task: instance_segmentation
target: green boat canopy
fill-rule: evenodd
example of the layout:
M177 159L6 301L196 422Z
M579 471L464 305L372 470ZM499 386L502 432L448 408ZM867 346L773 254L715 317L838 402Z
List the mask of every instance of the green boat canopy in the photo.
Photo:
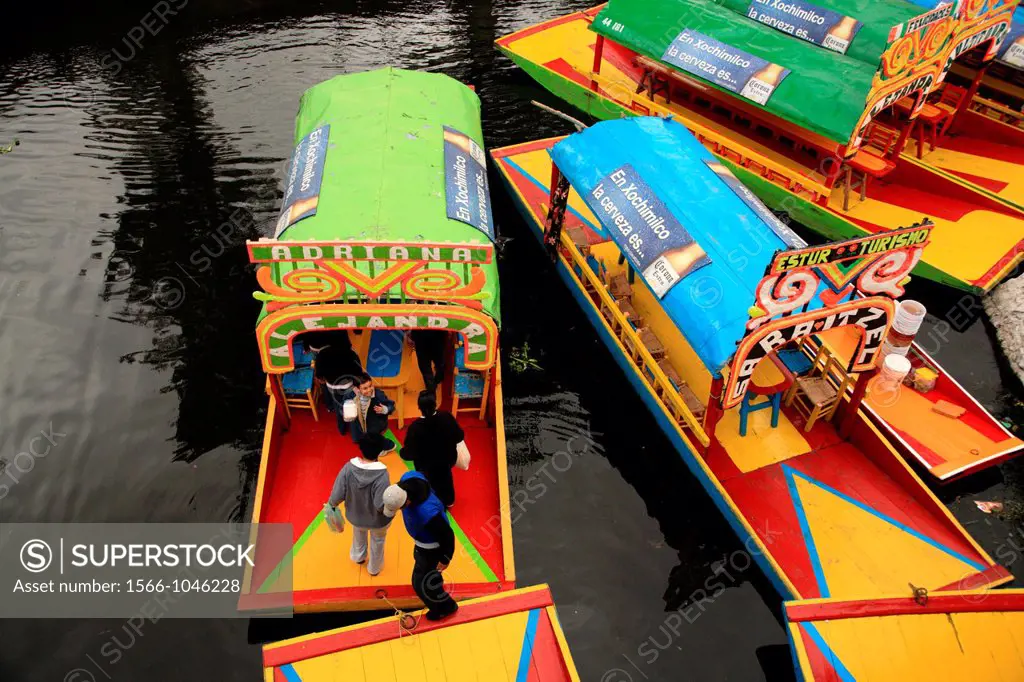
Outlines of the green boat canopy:
M814 45L742 16L732 9L710 0L612 0L593 21L592 30L637 52L677 68L661 59L667 49L684 29L693 30L791 71L775 88L763 108L773 114L843 144L850 140L864 110L877 66ZM734 92L693 74L688 74L717 89L738 96Z
M493 247L487 235L472 225L447 217L444 127L454 128L483 148L479 98L470 88L446 75L390 68L339 76L313 86L302 95L295 131L295 145L299 145L314 131L330 125L315 212L279 230L278 242L340 241L345 242L396 242L407 245L455 243ZM478 267L484 269L483 312L497 321L500 317L496 258ZM312 267L312 263L274 263L274 280L279 283L286 272L294 268ZM362 273L373 276L373 262L362 261L355 264ZM388 293L395 298L401 294L397 286ZM446 267L438 262L430 267Z
M901 0L811 0L810 4L856 19L862 26L851 41L846 51L847 56L864 62L877 69L882 55L889 45L889 36L892 28L927 12L923 7ZM737 13L747 16L750 8L757 5L756 0L717 0L720 4ZM817 47L820 51L826 48Z

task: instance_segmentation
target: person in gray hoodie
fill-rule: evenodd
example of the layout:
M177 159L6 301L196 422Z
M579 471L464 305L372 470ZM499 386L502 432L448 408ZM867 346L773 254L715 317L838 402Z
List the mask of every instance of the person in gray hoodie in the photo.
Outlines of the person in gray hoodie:
M371 433L363 436L359 442L361 456L353 458L343 466L336 479L328 502L333 508L344 501L347 521L352 525L353 537L350 553L351 560L358 564L366 562L369 554L367 570L372 577L378 575L382 569L387 530L392 519L384 514L383 493L390 483L386 465L378 460L380 456L394 450L396 446L391 440L380 434Z

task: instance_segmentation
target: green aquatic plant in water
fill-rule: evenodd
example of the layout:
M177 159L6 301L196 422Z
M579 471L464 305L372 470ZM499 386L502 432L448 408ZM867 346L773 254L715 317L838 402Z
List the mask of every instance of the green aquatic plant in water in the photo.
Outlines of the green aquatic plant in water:
M514 373L519 374L531 369L542 370L542 368L538 362L530 356L530 351L528 343L524 342L521 347L512 349L509 355L509 363Z

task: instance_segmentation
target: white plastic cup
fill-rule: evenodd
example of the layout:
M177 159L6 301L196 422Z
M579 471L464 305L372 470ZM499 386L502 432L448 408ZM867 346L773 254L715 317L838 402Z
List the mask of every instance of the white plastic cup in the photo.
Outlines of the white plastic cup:
M891 340L887 338L883 343L879 351L878 358L876 366L881 367L883 366L885 358L891 355L894 355L904 357L908 354L910 348L910 344L902 345L893 344Z
M926 315L926 309L924 305L919 302L912 300L903 300L898 302L896 313L892 325L892 330L903 336L907 336L912 339L919 330Z
M343 406L343 419L347 422L355 421L357 418L357 408L355 402L352 400L346 400Z
M879 377L879 380L883 382L891 382L895 384L900 384L909 373L912 367L911 362L903 355L893 353L885 356Z

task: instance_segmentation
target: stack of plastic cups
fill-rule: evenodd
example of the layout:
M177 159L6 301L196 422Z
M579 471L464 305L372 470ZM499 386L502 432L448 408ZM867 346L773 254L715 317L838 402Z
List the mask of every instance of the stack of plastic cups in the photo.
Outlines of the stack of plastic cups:
M888 335L883 343L879 357L879 365L882 366L886 357L892 355L906 356L920 327L926 315L926 309L924 305L916 301L911 300L897 301L897 308L895 317Z

